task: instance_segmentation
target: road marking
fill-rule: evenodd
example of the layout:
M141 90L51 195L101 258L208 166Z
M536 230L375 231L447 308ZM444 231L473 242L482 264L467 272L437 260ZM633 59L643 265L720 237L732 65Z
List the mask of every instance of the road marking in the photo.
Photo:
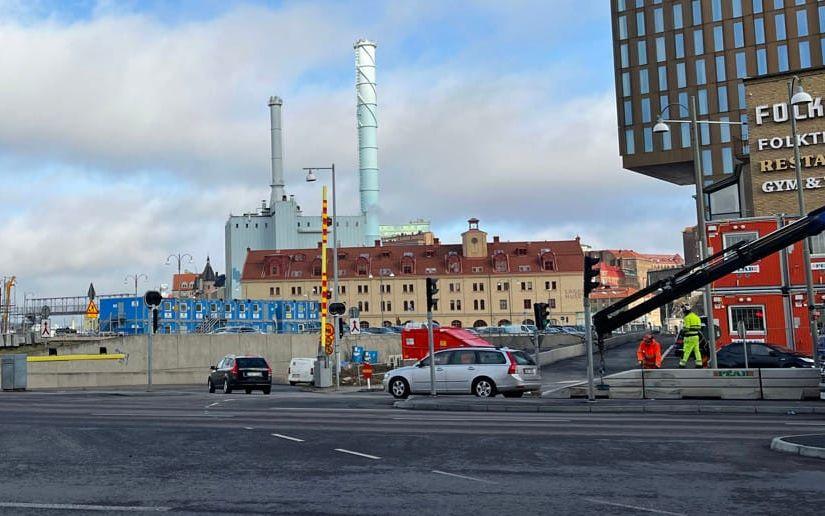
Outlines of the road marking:
M547 418L493 418L495 417L486 418L482 417L446 418L406 417L393 417L393 420L421 421L424 422L438 422L442 421L449 422L524 422L571 422L571 419L559 419L555 418L551 419Z
M667 349L662 355L662 359L666 358L669 353L675 348L675 344L672 344L671 346L667 348Z
M133 506L112 506L96 505L74 504L33 503L13 502L0 502L0 508L40 509L49 510L65 510L88 511L117 512L163 512L170 511L171 507Z
M618 503L601 500L590 498L585 498L585 500L593 503L625 508L639 511L675 516L686 516L685 513L678 513L632 505Z
M438 470L431 470L432 473L449 476L462 479L480 482L487 483L492 483L491 481L473 477L452 473L442 471Z
M302 439L297 438L281 434L273 433L272 432L272 436L296 442L304 442L304 440Z
M556 384L569 384L581 382L581 380L568 380L566 381L561 381L553 382Z
M344 449L338 448L337 448L333 450L338 452L345 453L358 456L375 460L379 460L382 458L377 456L362 453Z
M207 406L207 408L216 406L220 404L220 402L216 402L214 403L213 403Z
M253 427L245 426L246 427L242 427L246 430L251 430L255 429Z

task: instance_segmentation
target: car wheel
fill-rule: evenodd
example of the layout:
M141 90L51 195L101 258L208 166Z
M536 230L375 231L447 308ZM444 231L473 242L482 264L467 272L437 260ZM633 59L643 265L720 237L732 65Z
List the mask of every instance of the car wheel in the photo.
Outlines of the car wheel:
M291 386L295 386L297 382L291 381L289 383Z
M214 393L215 391L216 390L214 385L210 378L209 380L208 378L208 392L210 393Z
M474 381L472 388L473 393L478 397L485 398L490 397L494 397L496 394L496 390L494 382L490 379L486 377L480 377Z
M223 388L223 392L226 394L230 394L232 393L232 389L229 382L228 378L224 378Z
M408 384L406 380L400 377L395 377L389 382L390 387L390 391L393 396L398 399L406 399L410 393Z
M249 395L250 393L251 395L252 389L248 388L246 389L245 390L245 394Z
M271 393L271 386L267 386L262 389L263 394L268 395Z
M522 392L506 392L502 395L506 398L520 398L522 397L524 393Z

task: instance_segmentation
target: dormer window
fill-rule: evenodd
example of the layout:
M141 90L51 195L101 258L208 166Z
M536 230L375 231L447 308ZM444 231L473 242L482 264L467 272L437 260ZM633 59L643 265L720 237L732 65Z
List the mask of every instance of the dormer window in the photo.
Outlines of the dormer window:
M523 247L517 247L515 250L514 254L517 256L526 256L527 254L527 248Z
M362 256L357 259L355 268L356 274L360 276L364 276L368 275L369 271L369 263L367 259Z
M273 265L272 267L271 265L270 274L273 276L279 276L280 274L280 269L277 265Z
M508 272L508 263L506 255L502 253L498 253L492 257L495 272L499 272L501 273Z
M402 257L401 264L401 270L402 274L415 274L415 258L406 255Z
M555 255L550 251L546 251L539 256L539 260L542 271L556 271L555 262Z
M321 259L317 259L313 261L312 272L313 276L320 276L321 274Z

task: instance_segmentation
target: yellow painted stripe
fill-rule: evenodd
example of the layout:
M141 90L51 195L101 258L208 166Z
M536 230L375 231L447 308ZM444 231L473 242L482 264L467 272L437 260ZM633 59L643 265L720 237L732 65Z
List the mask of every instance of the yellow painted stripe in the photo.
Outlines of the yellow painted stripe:
M69 355L36 356L27 356L27 362L49 362L72 361L95 360L117 360L126 359L126 354L73 354Z

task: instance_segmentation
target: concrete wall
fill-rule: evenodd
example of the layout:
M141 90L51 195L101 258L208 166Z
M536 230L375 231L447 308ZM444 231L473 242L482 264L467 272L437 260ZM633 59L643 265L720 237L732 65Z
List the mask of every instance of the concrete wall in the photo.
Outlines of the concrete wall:
M504 335L500 336L482 335L482 338L494 345L530 351L534 351L534 345L530 336L522 335ZM554 334L552 335L544 335L540 336L541 341L540 344L542 349L579 344L583 343L583 338L574 335L564 334Z
M558 348L540 352L539 357L540 366L544 366L550 364L566 359L585 355L586 351L586 345L577 337L569 335L559 336L554 335L550 337L571 337L579 342L573 344L559 347ZM605 347L608 349L630 342L638 342L644 333L632 333L624 335L618 335L605 340ZM594 341L594 348L597 353L597 346Z
M261 335L257 334L215 335L184 334L180 335L155 335L153 346L153 384L193 384L206 383L210 365L214 365L226 354L257 354L265 357L273 368L273 381L285 384L288 365L292 357L314 357L317 352L319 334L295 334ZM59 355L80 354L97 354L101 345L110 353L122 352L128 356L124 361L34 362L29 364L28 388L54 388L144 385L147 379L147 336L129 336L90 342L51 343L49 347L57 347ZM393 335L360 339L359 344L370 350L379 350L379 361L386 361L388 356L401 353L400 337ZM342 360L349 360L351 341L346 337L341 344ZM42 348L38 354L45 354Z

